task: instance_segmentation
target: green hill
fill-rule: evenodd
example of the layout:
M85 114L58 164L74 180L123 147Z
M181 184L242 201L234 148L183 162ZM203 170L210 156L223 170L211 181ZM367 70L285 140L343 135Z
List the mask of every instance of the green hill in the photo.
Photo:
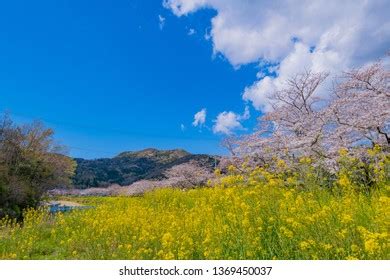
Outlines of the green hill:
M113 184L117 184L122 186L126 186L140 180L152 180L165 179L165 172L174 166L185 163L194 161L198 164L204 167L210 168L211 173L219 158L207 155L197 155L191 154L184 150L179 149L171 150L144 149L145 150L134 152L124 152L113 158L106 158L90 160L82 159L74 159L77 163L77 167L73 182L75 187L81 189L93 187L107 187Z

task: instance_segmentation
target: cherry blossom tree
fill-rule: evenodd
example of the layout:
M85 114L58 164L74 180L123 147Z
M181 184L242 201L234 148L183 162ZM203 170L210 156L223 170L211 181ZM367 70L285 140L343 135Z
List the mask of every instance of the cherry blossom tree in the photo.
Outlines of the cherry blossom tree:
M390 144L390 96L389 83L390 73L385 68L382 63L379 62L371 65L344 73L336 87L332 102L328 109L330 122L334 124L334 129L332 135L332 142L337 143L336 148L343 147L348 148L360 146L370 146L377 145L389 148Z
M321 144L325 133L326 121L325 114L322 108L325 101L317 96L316 92L328 76L328 73L315 73L307 71L297 75L287 81L284 90L275 92L271 96L273 111L264 115L259 120L258 130L253 134L242 137L235 141L230 139L230 146L234 148L234 153L244 157L249 155L256 158L258 162L264 164L270 161L276 157L285 159L294 157L315 155L325 157L326 155Z
M225 146L229 147L235 158L251 158L250 163L257 165L263 165L268 164L277 158L292 161L302 156L314 158L319 162L324 162L329 165L334 165L340 149L346 149L354 152L378 145L386 149L390 149L390 107L389 72L382 63L378 62L364 67L346 72L340 77L334 81L335 86L328 98L321 98L322 94L324 81L328 78L328 73L316 73L309 71L299 74L286 81L284 89L273 93L270 97L273 110L260 118L258 129L255 133L238 138L231 138L225 141Z
M194 162L191 161L189 162L174 166L165 173L166 176L171 183L170 186L176 187L191 188L203 185L205 185L209 179L213 178L213 172L208 168L204 167Z

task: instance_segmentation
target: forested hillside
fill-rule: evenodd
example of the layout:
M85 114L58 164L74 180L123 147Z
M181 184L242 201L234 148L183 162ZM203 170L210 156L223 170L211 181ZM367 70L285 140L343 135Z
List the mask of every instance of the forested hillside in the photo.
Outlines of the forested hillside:
M217 157L206 155L197 155L191 154L186 151L178 149L165 151L154 149L147 149L136 152L124 152L113 158L105 158L92 160L78 159L74 159L77 163L77 167L73 181L76 188L103 187L108 187L109 185L116 184L123 186L129 185L140 180L154 180L166 178L165 172L175 166L190 162L195 162L200 166L210 170L211 173L215 166L219 161Z

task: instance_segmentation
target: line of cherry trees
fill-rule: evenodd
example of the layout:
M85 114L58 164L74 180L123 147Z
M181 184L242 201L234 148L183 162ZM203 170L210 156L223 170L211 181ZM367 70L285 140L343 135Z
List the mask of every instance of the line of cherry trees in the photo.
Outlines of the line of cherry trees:
M273 110L259 118L257 132L240 137L226 139L224 143L238 163L244 159L255 166L271 164L277 158L292 164L297 158L308 157L325 166L329 170L337 170L337 160L339 156L340 150L346 150L351 155L363 157L368 147L380 147L383 152L388 153L390 148L390 97L389 82L390 74L384 63L380 61L379 62L346 72L331 80L328 73L317 73L309 71L296 75L287 81L283 90L272 93L269 98ZM325 85L331 84L331 90L327 89Z

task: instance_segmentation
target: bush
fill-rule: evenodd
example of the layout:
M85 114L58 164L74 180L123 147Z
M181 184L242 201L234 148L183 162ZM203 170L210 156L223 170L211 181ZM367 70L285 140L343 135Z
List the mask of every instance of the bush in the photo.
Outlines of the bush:
M23 210L30 207L37 207L46 191L54 187L70 185L70 179L73 174L75 166L73 160L61 154L64 149L54 144L53 136L54 132L50 129L45 128L41 123L37 122L23 126L15 125L8 116L4 116L0 122L0 218L6 216L20 218Z

